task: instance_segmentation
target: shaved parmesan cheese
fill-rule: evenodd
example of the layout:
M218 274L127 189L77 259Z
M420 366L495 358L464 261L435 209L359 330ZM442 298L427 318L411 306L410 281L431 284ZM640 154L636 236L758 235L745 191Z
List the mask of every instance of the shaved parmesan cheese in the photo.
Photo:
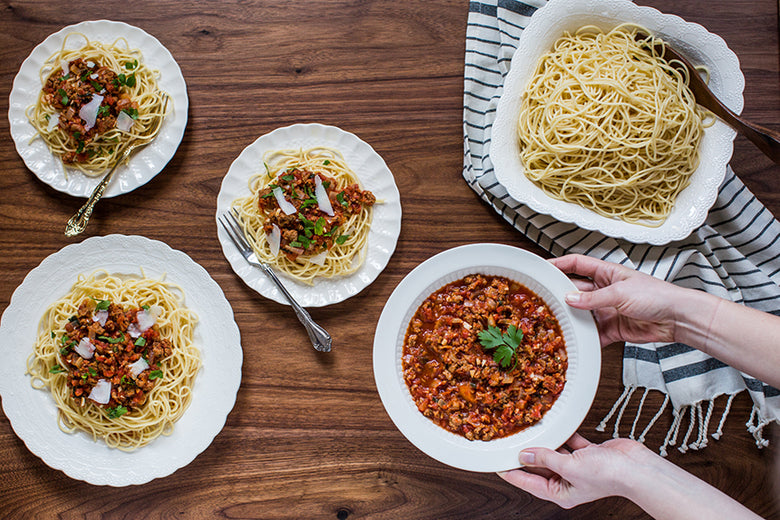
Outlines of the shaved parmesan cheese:
M89 68L93 68L95 65L95 63L93 61L89 60L86 63L86 64Z
M84 337L74 348L75 352L79 354L82 358L87 359L91 359L93 356L95 350L95 346L93 345L88 337Z
M98 310L93 317L93 321L98 322L101 326L105 326L108 316L108 311L106 310Z
M309 258L310 262L320 266L324 265L325 260L327 256L327 251L323 251L323 252Z
M138 323L138 331L143 332L150 328L156 324L156 319L160 316L162 312L162 308L158 306L153 306L148 310L144 310L138 311L136 315ZM128 331L129 333L129 326Z
M318 175L315 178L315 196L317 200L320 210L330 216L334 216L334 212L325 188L321 179Z
M128 334L133 338L137 338L141 335L141 331L136 323L132 323L128 326L127 330Z
M48 122L47 131L51 132L52 130L58 126L59 122L59 115L60 114L56 113L51 116L50 117Z
M135 362L129 365L130 372L133 377L136 377L145 370L149 368L148 364L142 356Z
M119 115L117 117L116 122L116 126L119 130L127 132L131 129L135 122L133 118L124 111L120 111Z
M291 215L297 212L295 207L289 202L284 198L283 190L279 187L274 187L272 191L274 195L281 210L287 215Z
M96 385L92 389L88 397L91 400L99 404L107 404L111 397L111 392L112 386L111 382L104 379L99 379Z
M63 76L69 74L69 63L67 62L60 62L61 69L63 73Z
M90 75L90 79L94 79L93 80L98 78L98 74L96 73L94 73Z
M280 251L281 233L280 228L276 224L272 224L272 232L267 236L267 240L271 250L271 254L276 257Z
M98 94L94 94L90 102L82 106L79 112L79 116L85 121L85 130L88 131L94 127L99 108L104 98Z

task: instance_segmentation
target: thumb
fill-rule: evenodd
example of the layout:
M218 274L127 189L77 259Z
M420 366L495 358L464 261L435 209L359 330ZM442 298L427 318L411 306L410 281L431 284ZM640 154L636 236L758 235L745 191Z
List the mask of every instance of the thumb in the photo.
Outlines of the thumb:
M565 295L565 300L567 304L573 307L586 310L593 310L608 307L617 307L621 301L621 294L612 286L602 288L593 291L577 292L570 292Z
M548 469L556 474L560 475L566 463L568 456L546 448L531 448L520 451L519 460L524 466Z

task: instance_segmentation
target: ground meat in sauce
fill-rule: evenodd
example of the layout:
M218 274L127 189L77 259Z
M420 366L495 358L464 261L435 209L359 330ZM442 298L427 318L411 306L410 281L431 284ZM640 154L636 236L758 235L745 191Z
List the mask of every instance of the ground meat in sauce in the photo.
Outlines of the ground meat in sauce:
M99 135L115 127L118 114L124 110L132 117L137 114L138 104L130 98L129 94L122 91L122 80L127 83L130 71L120 77L117 73L95 61L78 58L68 63L66 74L61 68L55 69L48 77L43 88L43 102L55 108L59 114L59 128L67 133L76 144L76 149L62 156L63 163L82 163L89 160L89 151L84 151L84 146ZM82 106L90 102L95 93L104 96L94 125L87 131L86 123L79 115Z
M558 322L541 298L522 285L503 277L474 274L449 284L430 295L420 306L411 320L404 340L402 359L404 379L419 410L441 427L472 440L487 440L508 436L537 423L563 390L568 363L563 337ZM503 369L480 343L478 334L492 325L505 332L511 324L523 330L523 339L517 350L516 365Z
M343 190L336 189L337 184L335 180L322 173L317 173L293 168L287 170L277 177L273 183L258 192L258 207L266 216L263 227L266 235L270 235L275 224L281 231L280 252L293 262L301 255L309 256L318 254L329 249L336 243L341 243L350 237L344 226L350 218L376 202L375 196L369 190L363 190L356 184L348 185ZM319 176L328 195L334 213L331 217L320 209L315 196L315 176ZM296 208L296 213L287 216L281 209L273 193L273 187L280 187L286 200Z
M101 407L116 410L119 406L131 411L144 403L148 394L163 375L160 362L172 354L172 345L167 339L161 338L157 325L147 329L134 339L128 330L138 326L138 313L145 310L140 307L125 308L112 302L107 308L108 315L103 326L95 319L98 303L94 299L84 299L76 315L71 317L65 328L66 332L59 338L60 358L64 364L72 397L81 405L85 405L90 392L101 379L111 382L112 386L110 401ZM86 359L73 349L86 336L96 348L91 359ZM129 365L141 358L145 359L149 367L136 376L131 375Z

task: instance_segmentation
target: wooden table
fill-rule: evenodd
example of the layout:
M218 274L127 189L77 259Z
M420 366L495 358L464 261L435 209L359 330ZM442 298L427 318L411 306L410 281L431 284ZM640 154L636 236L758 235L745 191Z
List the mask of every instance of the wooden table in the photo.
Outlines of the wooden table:
M173 54L186 78L190 99L189 124L178 152L162 173L132 193L100 202L85 235L136 234L163 241L193 257L219 283L233 306L244 349L243 379L234 408L215 442L189 465L149 484L121 489L98 487L74 480L39 461L14 433L5 415L0 414L0 516L7 518L95 517L108 518L401 518L426 519L529 518L643 518L643 512L627 500L612 498L566 511L516 490L495 475L454 470L424 455L400 434L383 409L371 373L374 328L390 292L413 267L434 254L461 244L484 242L512 244L546 255L482 203L462 180L462 90L467 2L439 0L317 0L274 2L236 0L194 2L174 0L119 2L17 0L3 3L0 25L0 113L6 114L12 81L22 61L41 40L62 27L88 19L115 19L139 26L159 39ZM386 269L371 286L343 303L312 310L312 316L333 334L335 348L328 356L315 353L290 309L259 296L243 284L226 263L216 238L215 202L222 178L235 157L259 136L282 125L318 121L355 133L374 147L391 168L402 197L403 225L397 248ZM44 258L76 240L63 237L64 223L83 201L52 190L27 170L11 142L7 118L0 118L0 226L0 309L5 309L15 288ZM778 79L778 3L774 0L639 0L718 32L738 55L746 78L744 115L758 123L780 130L780 91ZM769 432L770 447L759 451L745 428L752 402L742 394L735 401L722 438L699 452L670 452L669 459L725 491L764 517L780 518L771 479L773 457L777 456L778 431ZM742 137L737 138L732 164L736 172L775 215L780 215L779 169ZM605 349L601 383L591 411L579 430L593 441L603 441L612 435L594 431L622 390L620 348ZM646 443L657 450L671 421L666 414L651 432ZM650 394L647 407L658 407L661 396ZM0 342L2 350L30 347Z

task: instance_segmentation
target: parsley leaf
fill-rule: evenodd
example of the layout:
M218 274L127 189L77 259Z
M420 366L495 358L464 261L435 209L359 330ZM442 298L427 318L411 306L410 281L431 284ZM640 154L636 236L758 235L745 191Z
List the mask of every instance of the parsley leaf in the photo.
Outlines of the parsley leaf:
M64 372L67 370L58 364L55 364L54 366L50 368L49 373L55 374Z
M505 333L502 333L500 329L492 325L486 330L481 331L478 335L480 342L485 349L490 350L494 349L493 356L494 360L503 368L508 368L514 359L515 364L517 362L515 358L516 351L523 339L523 332L514 325L510 325Z
M117 418L123 415L128 411L126 407L120 405L113 408L111 408L107 409L109 419L110 418Z
M153 380L155 379L162 378L163 374L162 370L153 370L155 371L151 371L148 377L149 380Z

